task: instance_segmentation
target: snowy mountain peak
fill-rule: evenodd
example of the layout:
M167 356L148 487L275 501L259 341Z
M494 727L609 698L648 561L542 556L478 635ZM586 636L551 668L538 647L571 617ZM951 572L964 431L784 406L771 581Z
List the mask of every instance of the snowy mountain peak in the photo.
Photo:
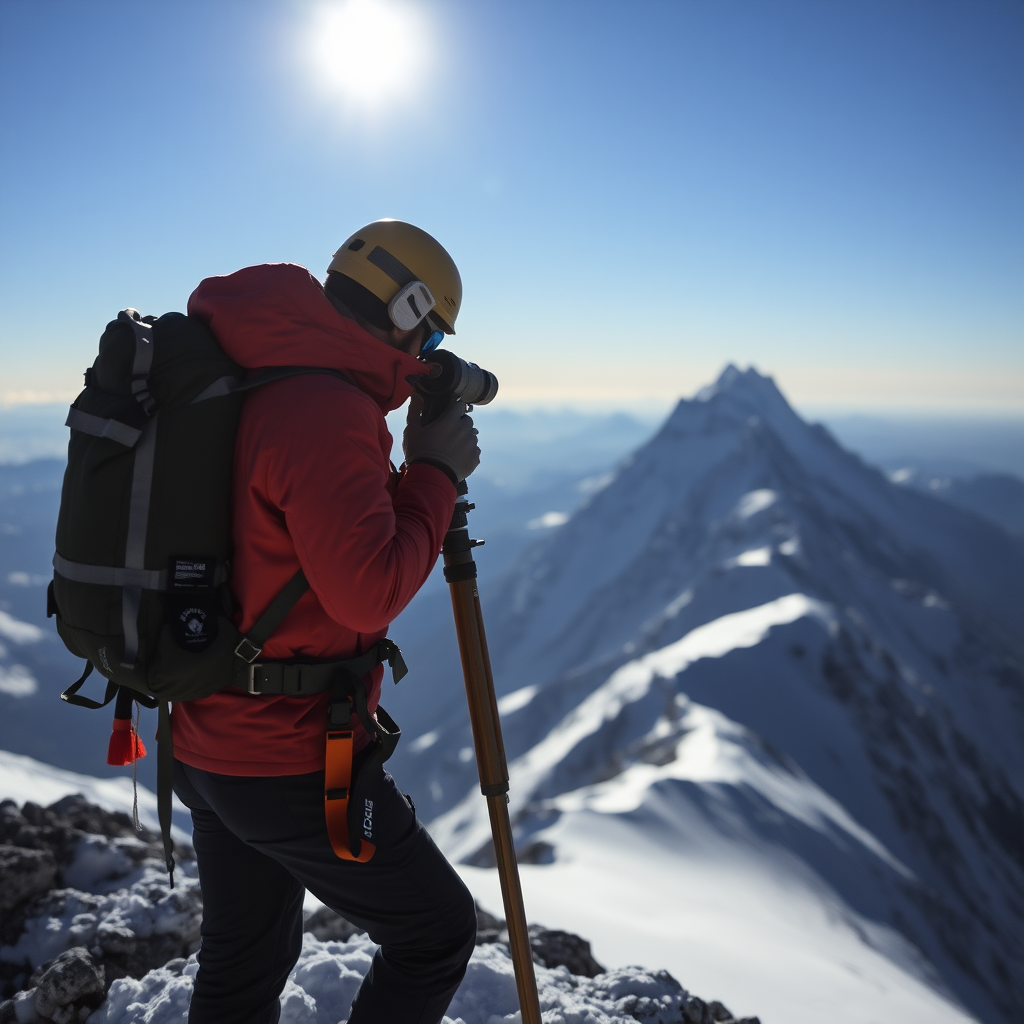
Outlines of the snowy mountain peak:
M699 390L691 401L681 400L678 406L683 408L714 403L720 407L731 408L746 414L771 418L781 414L794 418L794 414L772 377L762 374L752 366L742 370L729 363L715 382Z
M723 370L716 381L698 390L693 400L700 402L708 402L717 395L727 393L753 395L770 392L780 394L772 378L761 374L752 366L743 371L730 362Z
M804 474L849 477L851 466L864 469L858 458L842 449L824 428L807 423L794 411L771 377L762 374L752 367L742 370L730 364L714 383L700 390L692 399L681 399L659 432L628 463L640 463L642 473L651 474L656 466L678 466L680 484L692 490L704 487L702 464L718 464L725 458L735 460L744 457L757 463L761 479L780 472L791 478Z

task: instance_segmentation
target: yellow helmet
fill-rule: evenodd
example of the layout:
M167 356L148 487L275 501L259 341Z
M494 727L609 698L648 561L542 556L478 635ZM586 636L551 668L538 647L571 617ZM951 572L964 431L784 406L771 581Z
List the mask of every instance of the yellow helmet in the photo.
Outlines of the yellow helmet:
M395 219L382 219L368 225L356 232L337 250L328 269L353 279L386 304L392 320L401 328L412 327L427 315L447 334L452 334L462 299L462 283L458 269L448 252L429 234L413 225Z

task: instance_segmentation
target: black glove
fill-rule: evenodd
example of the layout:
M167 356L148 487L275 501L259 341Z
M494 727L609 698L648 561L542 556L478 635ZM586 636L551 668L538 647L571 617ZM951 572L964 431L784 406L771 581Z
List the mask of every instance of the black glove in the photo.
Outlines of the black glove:
M422 397L415 393L411 399L403 441L403 449L407 465L419 461L427 462L448 470L456 483L465 480L479 465L481 455L477 440L478 433L464 403L454 402L436 419L424 427L421 423Z

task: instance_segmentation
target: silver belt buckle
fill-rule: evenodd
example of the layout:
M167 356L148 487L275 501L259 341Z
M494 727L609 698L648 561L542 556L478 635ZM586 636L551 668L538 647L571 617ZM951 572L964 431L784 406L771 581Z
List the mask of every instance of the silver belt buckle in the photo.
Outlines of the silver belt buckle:
M260 663L248 663L247 686L246 688L248 693L254 695L260 695L262 691L255 689L255 670L262 667Z

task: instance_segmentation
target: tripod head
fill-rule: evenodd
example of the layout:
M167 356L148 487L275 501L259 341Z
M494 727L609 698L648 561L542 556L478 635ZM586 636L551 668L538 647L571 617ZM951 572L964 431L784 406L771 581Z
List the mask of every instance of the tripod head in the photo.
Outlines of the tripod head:
M472 552L473 548L481 546L486 542L480 539L470 539L468 529L468 514L476 507L465 498L469 490L465 480L458 485L459 500L456 502L451 523L442 546L445 579L449 583L477 578L477 568Z

